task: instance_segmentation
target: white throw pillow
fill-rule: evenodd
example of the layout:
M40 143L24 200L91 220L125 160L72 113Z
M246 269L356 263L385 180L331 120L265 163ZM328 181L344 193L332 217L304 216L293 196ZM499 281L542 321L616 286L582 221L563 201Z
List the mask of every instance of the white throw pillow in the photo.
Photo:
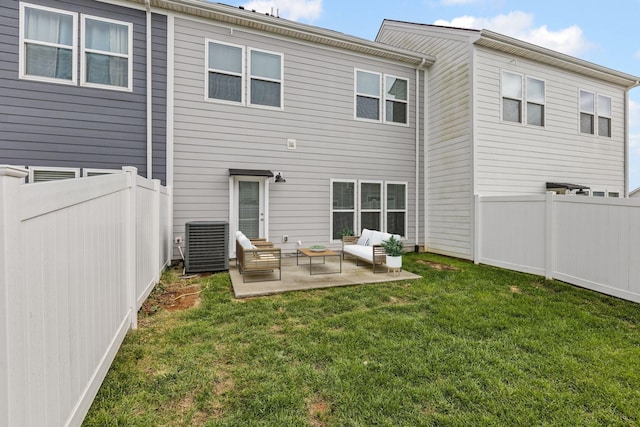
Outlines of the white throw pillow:
M364 245L365 246L370 245L370 241L373 231L366 228L362 230L361 236L358 241L359 246L360 245ZM361 241L363 242L365 243L361 243Z

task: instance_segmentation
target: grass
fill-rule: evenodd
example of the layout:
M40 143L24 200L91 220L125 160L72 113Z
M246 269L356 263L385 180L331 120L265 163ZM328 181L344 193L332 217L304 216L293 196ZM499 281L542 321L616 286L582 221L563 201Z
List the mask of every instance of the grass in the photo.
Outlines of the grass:
M217 274L202 280L201 305L175 313L157 308L142 316L140 329L129 333L83 425L170 426L486 426L615 426L640 425L640 305L541 278L429 254L409 254L404 257L405 268L423 276L423 280L292 293L246 300L233 300L228 274ZM452 270L434 270L428 262L450 265ZM175 280L175 276L166 275L160 290Z

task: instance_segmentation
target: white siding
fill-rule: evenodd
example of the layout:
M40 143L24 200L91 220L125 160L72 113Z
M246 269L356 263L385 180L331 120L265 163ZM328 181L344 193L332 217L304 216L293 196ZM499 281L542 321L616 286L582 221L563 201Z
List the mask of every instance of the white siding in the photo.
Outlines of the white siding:
M427 219L426 224L426 250L466 258L472 258L472 198L473 192L472 131L471 49L469 45L469 32L439 31L437 28L392 22L385 22L378 36L377 41L433 55L437 58L433 66L427 71L427 126L425 130Z
M330 223L330 178L404 181L409 183L409 240L413 241L415 234L415 69L409 66L381 61L368 57L259 33L210 22L188 20L175 17L175 35L174 228L176 235L182 235L185 222L196 220L216 220L229 221L229 168L282 171L287 183L269 185L270 239L278 243L282 234L289 234L289 243L281 245L284 249L293 249L298 239L307 244L328 243ZM284 54L284 111L273 110L205 101L205 38ZM410 96L409 111L409 126L354 121L354 68L386 73L409 79ZM297 150L286 149L289 138L297 140Z
M546 182L566 182L588 186L595 190L624 192L624 92L622 88L518 57L478 47L476 67L477 94L476 111L476 193L483 195L544 194ZM546 93L546 124L544 128L513 123L501 123L500 70L509 71L544 80ZM579 134L579 89L587 90L611 97L612 103L612 138Z

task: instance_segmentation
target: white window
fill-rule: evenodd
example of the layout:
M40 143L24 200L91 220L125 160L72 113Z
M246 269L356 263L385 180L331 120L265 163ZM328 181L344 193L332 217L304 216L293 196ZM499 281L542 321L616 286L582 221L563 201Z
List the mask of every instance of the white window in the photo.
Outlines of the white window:
M77 20L77 14L70 12L24 3L20 3L20 78L61 83L76 84Z
M408 80L392 76L385 76L385 122L408 124Z
M283 77L282 62L283 62L281 54L251 49L250 52L250 104L264 106L282 108L282 83Z
M380 119L381 99L381 74L359 70L356 70L356 109L356 118L379 121Z
M620 197L620 193L618 192L608 192L607 195L609 197L617 198Z
M598 95L597 110L598 116L598 120L597 124L598 128L598 135L605 137L611 137L611 98L603 95Z
M389 182L385 182L386 187L385 191L386 197L385 212L386 210L385 229L388 233L397 234L403 237L407 236L407 183Z
M124 22L90 16L82 15L82 56L81 85L113 89L132 90L132 24Z
M502 117L503 121L522 123L523 84L521 75L503 71L502 74L502 83L501 87L502 99Z
M361 229L365 228L373 230L382 230L383 219L382 214L383 205L382 192L382 182L378 181L359 181L359 211L360 219L359 224Z
M331 180L331 235L333 240L337 240L341 239L341 234L346 230L350 230L357 233L356 224L356 180Z
M207 63L206 96L210 99L238 103L242 103L244 99L244 47L212 41L207 41Z
M605 197L605 191L598 191L594 190L593 192L592 190L592 196L595 197Z
M580 101L579 105L580 111L580 132L587 134L595 134L595 124L594 120L595 112L595 97L594 93L582 90L580 90Z
M80 168L48 167L29 167L29 182L32 183L50 181L76 178L80 177Z
M527 109L526 113L527 119L526 121L528 125L543 126L545 125L545 82L541 80L530 77L526 77L526 95Z
M87 177L103 175L110 174L120 173L123 171L120 169L107 169L87 168L83 168L82 171L82 175L83 177Z

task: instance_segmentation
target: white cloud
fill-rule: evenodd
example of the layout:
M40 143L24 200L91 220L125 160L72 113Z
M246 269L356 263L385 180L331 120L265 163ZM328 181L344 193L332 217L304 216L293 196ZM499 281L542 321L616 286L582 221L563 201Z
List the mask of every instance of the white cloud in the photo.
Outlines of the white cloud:
M262 13L271 13L273 10L273 14L279 13L280 17L296 21L303 20L307 22L311 22L320 17L322 10L322 0L255 0L242 5L247 9Z
M520 11L515 11L508 14L487 18L468 16L457 17L450 21L438 20L433 24L463 28L487 29L557 51L571 55L577 56L589 50L592 46L585 38L580 27L575 25L555 31L550 31L546 25L534 27L534 15Z

